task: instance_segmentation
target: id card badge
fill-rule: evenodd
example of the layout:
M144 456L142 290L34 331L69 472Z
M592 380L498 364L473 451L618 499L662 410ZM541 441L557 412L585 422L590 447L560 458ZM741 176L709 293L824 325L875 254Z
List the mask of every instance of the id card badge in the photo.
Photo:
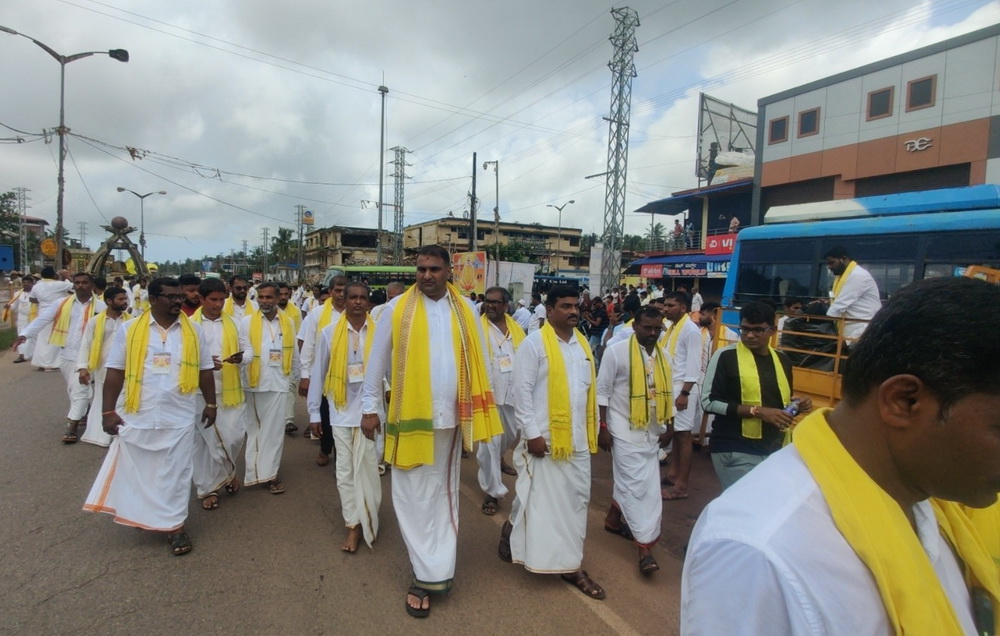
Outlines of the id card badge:
M282 349L269 349L268 365L274 367L281 366L282 362Z
M160 353L154 353L152 359L152 374L166 374L170 372L171 356L170 352L162 352Z
M508 373L512 372L513 365L512 358L509 354L505 354L497 357L498 366L501 373Z
M348 383L351 384L359 383L364 381L364 366L362 362L352 362L347 365L348 379Z

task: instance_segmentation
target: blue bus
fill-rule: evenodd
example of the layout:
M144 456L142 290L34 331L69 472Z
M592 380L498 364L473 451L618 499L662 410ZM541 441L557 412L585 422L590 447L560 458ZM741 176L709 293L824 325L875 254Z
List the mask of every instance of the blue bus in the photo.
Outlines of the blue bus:
M969 265L1000 268L1000 187L993 185L975 186L776 207L767 212L764 225L742 229L737 238L723 295L723 307L738 307L751 300L767 300L779 307L785 298L826 298L832 285L832 278L822 260L822 254L832 246L843 245L855 260L872 274L884 300L908 283L925 278L962 275Z

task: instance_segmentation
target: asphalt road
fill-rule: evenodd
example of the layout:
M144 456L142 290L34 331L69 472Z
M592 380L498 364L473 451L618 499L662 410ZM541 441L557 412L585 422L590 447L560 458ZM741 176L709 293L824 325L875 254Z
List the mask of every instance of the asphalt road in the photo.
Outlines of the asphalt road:
M697 513L720 490L706 455L696 454L691 499L665 503L663 539L654 551L662 569L649 579L640 576L632 544L603 530L603 519L611 494L610 456L602 452L594 457L592 494L584 566L607 591L606 601L593 601L557 577L534 575L497 559L499 529L510 510L506 500L494 518L481 514L475 458L462 461L458 563L454 590L446 597L432 597L432 614L426 620L411 619L404 611L404 594L412 575L391 505L389 475L384 477L380 535L374 549L347 555L338 550L344 531L332 466L316 467L317 445L297 436L286 440L281 474L288 493L276 497L258 488L246 488L234 498L223 493L219 509L204 512L193 497L187 527L196 548L190 555L171 557L164 537L114 524L108 515L84 513L81 508L102 461L105 449L81 443L64 447L60 442L67 400L61 374L12 364L13 354L0 351L0 413L5 437L0 449L0 546L0 632L29 634L81 632L128 633L308 634L341 633L565 633L670 634L678 632L681 557ZM308 419L302 401L298 413L300 427Z

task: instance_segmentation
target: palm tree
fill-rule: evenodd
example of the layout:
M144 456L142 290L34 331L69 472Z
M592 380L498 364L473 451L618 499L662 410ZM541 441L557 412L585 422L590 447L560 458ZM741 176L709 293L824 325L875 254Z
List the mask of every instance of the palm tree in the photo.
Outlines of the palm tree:
M271 239L270 254L274 263L279 263L286 264L295 261L297 257L298 246L298 242L294 237L294 233L291 228L279 227L277 231L277 235Z
M662 223L655 223L646 233L645 237L648 242L648 250L653 251L660 249L664 245L666 237L666 230Z

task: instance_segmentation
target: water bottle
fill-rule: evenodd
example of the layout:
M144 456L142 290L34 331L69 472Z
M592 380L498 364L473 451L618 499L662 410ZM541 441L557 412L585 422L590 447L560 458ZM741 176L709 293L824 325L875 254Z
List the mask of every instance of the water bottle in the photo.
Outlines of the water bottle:
M783 411L791 417L795 417L799 412L800 399L794 398L789 404L784 407Z

